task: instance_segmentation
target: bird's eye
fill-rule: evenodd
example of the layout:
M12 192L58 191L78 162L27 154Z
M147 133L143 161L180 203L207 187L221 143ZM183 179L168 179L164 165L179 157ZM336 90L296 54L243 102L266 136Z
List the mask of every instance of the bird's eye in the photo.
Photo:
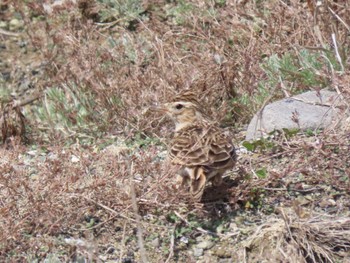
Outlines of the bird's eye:
M184 106L182 104L178 104L174 107L177 107L175 108L179 110L182 109Z

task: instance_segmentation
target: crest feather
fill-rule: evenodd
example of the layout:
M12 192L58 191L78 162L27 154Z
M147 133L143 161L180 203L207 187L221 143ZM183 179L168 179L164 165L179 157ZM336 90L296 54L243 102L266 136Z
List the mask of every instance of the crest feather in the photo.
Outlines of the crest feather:
M188 90L183 92L182 92L175 96L172 102L178 102L180 101L189 102L197 106L198 105L200 105L200 103L198 99L196 94L193 92Z

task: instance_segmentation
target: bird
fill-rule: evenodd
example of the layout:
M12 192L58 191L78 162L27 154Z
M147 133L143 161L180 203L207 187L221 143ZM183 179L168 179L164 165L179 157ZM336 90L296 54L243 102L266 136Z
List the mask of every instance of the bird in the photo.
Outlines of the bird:
M169 144L168 155L172 164L180 166L180 170L178 172L177 179L179 186L189 185L192 198L197 201L201 201L206 184L211 181L214 186L218 186L222 184L222 177L225 172L235 166L237 157L235 148L229 135L222 129L215 124L205 112L202 104L195 93L191 91L184 91L173 97L173 99L166 103L160 108L172 119L175 124L175 128L174 135Z

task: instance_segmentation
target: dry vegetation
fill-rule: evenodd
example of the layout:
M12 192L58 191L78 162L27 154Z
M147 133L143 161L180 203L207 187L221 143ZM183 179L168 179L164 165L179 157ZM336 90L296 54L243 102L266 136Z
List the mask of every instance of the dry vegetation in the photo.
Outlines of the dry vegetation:
M211 115L236 134L235 143L239 146L244 138L244 127L256 111L268 102L308 90L317 90L327 87L338 92L350 103L349 52L350 20L350 3L346 1L284 0L258 1L212 0L205 1L111 0L22 1L8 0L0 3L1 28L0 85L2 143L0 150L0 261L15 262L62 262L66 261L115 262L350 262L350 232L350 162L349 127L341 123L324 131L299 134L289 133L251 145L253 151L241 151L238 167L227 176L225 189L208 189L201 204L190 203L185 193L176 191L173 179L176 170L166 160L166 142L171 134L171 123L146 108L166 100L184 88L198 91Z

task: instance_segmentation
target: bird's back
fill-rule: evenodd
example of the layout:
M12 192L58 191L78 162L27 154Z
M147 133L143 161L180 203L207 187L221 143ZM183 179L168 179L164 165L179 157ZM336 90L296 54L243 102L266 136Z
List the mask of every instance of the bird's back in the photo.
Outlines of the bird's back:
M206 123L196 123L176 132L170 146L169 156L172 161L172 163L188 167L201 166L208 170L225 170L233 167L236 160L236 156L235 149L230 139L223 130L212 124Z

